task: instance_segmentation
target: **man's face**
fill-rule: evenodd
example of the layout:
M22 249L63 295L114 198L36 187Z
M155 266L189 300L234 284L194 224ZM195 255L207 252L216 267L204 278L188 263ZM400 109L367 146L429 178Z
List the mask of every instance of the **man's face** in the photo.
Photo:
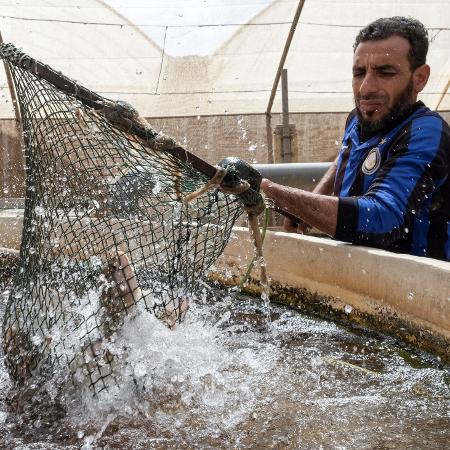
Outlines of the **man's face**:
M395 116L397 116L408 108L416 101L418 92L416 88L408 57L410 45L407 40L399 36L393 36L382 40L361 42L357 47L354 55L353 68L353 80L352 84L356 107L362 126L371 131L378 131Z

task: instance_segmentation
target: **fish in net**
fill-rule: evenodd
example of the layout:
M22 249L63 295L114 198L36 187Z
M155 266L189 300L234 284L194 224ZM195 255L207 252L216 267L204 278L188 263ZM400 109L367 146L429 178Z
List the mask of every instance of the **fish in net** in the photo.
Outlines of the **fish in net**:
M3 344L6 364L12 379L18 384L24 384L36 374L67 373L73 383L87 383L95 394L118 382L115 375L116 356L109 346L123 325L124 321L138 309L153 314L171 326L182 320L188 305L187 300L206 271L222 252L230 236L233 224L245 209L255 216L264 208L259 191L259 174L248 166L244 166L245 178L233 157L214 167L179 146L173 139L155 132L129 104L104 98L23 53L11 44L1 44L0 55L12 78L20 110L26 166L26 197L19 265L15 274L3 324Z

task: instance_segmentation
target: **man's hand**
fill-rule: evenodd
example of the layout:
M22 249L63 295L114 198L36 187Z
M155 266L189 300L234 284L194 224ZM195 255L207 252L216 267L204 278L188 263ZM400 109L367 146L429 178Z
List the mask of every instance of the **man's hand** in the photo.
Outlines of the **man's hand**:
M283 227L286 232L302 234L306 234L313 228L305 222L299 219L295 223L292 219L285 217L283 223Z

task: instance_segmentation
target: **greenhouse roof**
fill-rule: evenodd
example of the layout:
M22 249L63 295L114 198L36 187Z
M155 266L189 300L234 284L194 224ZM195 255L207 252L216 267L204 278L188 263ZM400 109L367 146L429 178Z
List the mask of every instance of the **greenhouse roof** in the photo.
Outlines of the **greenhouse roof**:
M12 42L24 51L106 97L128 101L147 117L265 113L280 60L294 16L299 4L298 0L107 0L0 0L0 28L4 42ZM422 21L429 30L430 46L428 61L432 70L430 80L420 98L432 109L450 110L450 0L399 0L395 1L349 0L306 0L284 66L288 71L290 111L295 112L348 112L353 106L351 87L352 46L359 29L376 18L397 15L412 16ZM0 118L14 117L5 72L0 70ZM273 111L281 111L281 97L278 92Z

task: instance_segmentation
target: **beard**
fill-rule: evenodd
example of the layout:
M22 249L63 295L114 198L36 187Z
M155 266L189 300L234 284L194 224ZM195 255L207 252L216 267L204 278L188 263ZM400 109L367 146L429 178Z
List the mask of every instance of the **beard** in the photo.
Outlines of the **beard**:
M413 87L413 82L412 77L404 90L399 95L396 101L385 116L378 120L372 121L365 120L361 112L356 99L355 99L357 118L358 116L361 132L361 136L366 137L374 135L380 131L389 128L389 126L395 123L410 113L414 103L412 99Z

